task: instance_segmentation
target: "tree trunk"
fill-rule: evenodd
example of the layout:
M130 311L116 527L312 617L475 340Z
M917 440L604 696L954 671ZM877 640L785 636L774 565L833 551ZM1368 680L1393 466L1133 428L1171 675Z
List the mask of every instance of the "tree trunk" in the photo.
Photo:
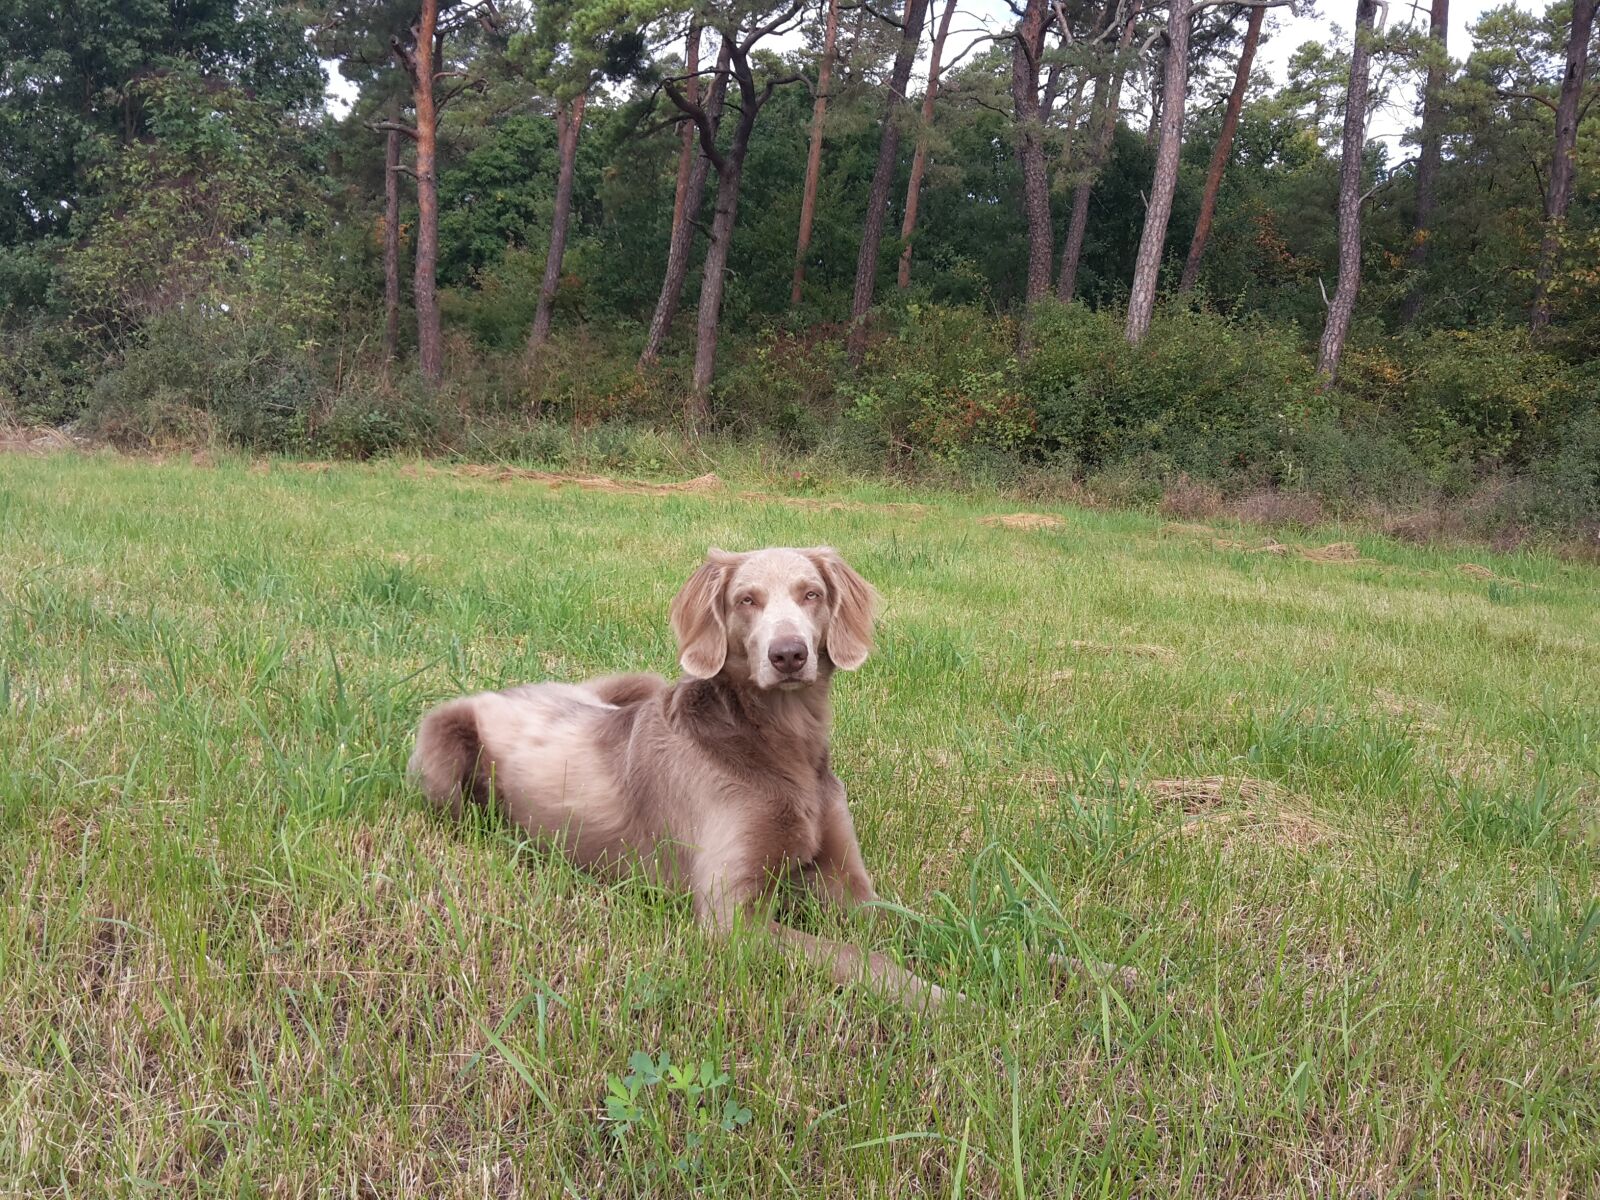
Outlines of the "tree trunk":
M1023 179L1023 200L1028 232L1028 266L1025 300L1030 307L1049 294L1053 262L1053 233L1049 202L1049 182L1045 163L1039 93L1039 74L1045 27L1046 0L1029 0L1014 37L1011 86L1017 137L1017 156Z
M1360 209L1362 172L1368 96L1368 64L1377 0L1358 0L1342 141L1338 214L1339 275L1335 294L1330 304L1319 350L1318 371L1327 387L1336 379L1360 284L1361 254Z
M443 378L442 337L436 282L438 247L438 201L436 168L437 122L434 93L438 0L422 0L414 56L413 86L416 117L416 171L419 214L415 250L414 283L414 303L417 315L419 366L427 383L437 385Z
M642 370L650 366L658 359L670 329L688 273L692 248L707 178L711 164L702 146L695 158L687 183L682 213L672 231L667 265L661 289L638 366ZM705 111L714 127L719 124L728 81L731 40L724 35Z
M887 212L889 193L897 160L900 134L899 113L905 102L905 92L918 50L928 0L906 0L902 28L902 38L888 82L888 95L878 155L870 190L855 278L851 310L851 325L847 340L848 357L852 365L859 365L864 354L866 342L866 319L873 302L882 232Z
M1160 132L1155 168L1130 295L1126 331L1126 339L1135 346L1144 338L1152 317L1166 235L1177 179L1187 87L1191 0L1172 0L1167 31L1168 42L1163 83Z
M693 121L685 119L679 122L680 150L671 229L675 231L681 223L693 164L696 156L697 132ZM692 22L687 35L685 93L692 102L699 103L699 51L702 29L698 22Z
M383 251L385 322L383 349L385 360L391 362L396 359L398 351L400 292L399 271L400 241L399 221L401 136L397 129L389 129L386 136L385 161L385 210Z
M704 263L697 316L695 357L692 378L692 387L687 414L692 424L699 425L708 414L707 398L714 375L719 332L720 308L724 291L726 267L735 221L745 147L735 143L725 156L725 165L718 171L718 184L708 246Z
M1412 245L1408 253L1407 267L1411 277L1410 287L1401 309L1401 324L1408 327L1414 324L1420 314L1425 297L1422 275L1426 265L1433 212L1436 204L1435 185L1441 162L1443 108L1441 90L1446 82L1448 65L1446 57L1449 0L1431 0L1429 38L1434 42L1427 70L1422 109L1420 145L1416 184L1416 214Z
M929 142L943 49L957 0L948 0L932 44L926 89L921 110L921 124L910 172L901 235L904 246L899 263L897 283L901 290L909 287L911 274L912 240L917 218L921 185L925 174L929 150Z
M717 164L718 183L708 247L704 263L697 316L696 352L686 414L692 425L702 422L707 414L707 399L714 374L726 266L734 228L743 166L757 114L773 90L770 82L764 93L757 93L747 56L741 51L734 55L733 71L740 88L739 119L727 150Z
M1255 6L1250 9L1249 20L1233 87L1228 99L1223 122L1210 164L1204 187L1200 209L1191 245L1179 285L1179 292L1189 292L1196 283L1213 220L1221 182L1236 132L1265 13L1265 7ZM1435 4L1444 4L1448 0L1435 0Z
M1535 295L1530 318L1531 329L1537 334L1548 327L1551 319L1550 286L1560 259L1562 233L1572 196L1574 172L1574 153L1580 113L1579 104L1584 85L1589 49L1596 12L1596 0L1573 0L1571 30L1568 42L1566 64L1556 110L1554 149L1546 197L1545 226L1535 278Z
M550 333L554 301L559 285L563 258L570 223L576 154L587 94L581 93L568 102L558 102L557 115L559 163L547 260L528 346L530 351L536 351L544 345Z
M803 194L791 291L790 304L794 308L800 304L805 273L806 258L810 245L820 173L825 119L838 25L839 8L838 0L829 0L823 49L819 69Z
M1076 277L1084 241L1094 176L1107 160L1113 144L1120 104L1120 93L1126 69L1120 61L1131 43L1135 28L1135 10L1125 21L1116 52L1119 61L1108 66L1107 71L1096 79L1092 108L1097 124L1084 178L1075 186L1067 236L1062 252L1056 296L1063 302L1071 302L1075 293Z

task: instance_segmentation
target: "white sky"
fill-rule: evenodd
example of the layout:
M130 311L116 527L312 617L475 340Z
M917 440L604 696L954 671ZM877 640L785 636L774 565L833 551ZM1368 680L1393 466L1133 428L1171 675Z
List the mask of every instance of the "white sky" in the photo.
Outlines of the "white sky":
M1276 82L1283 83L1289 58L1300 44L1314 40L1341 47L1348 45L1355 14L1355 0L1313 0L1315 7L1305 4L1303 16L1282 8L1269 11L1265 24L1266 36L1257 57L1256 71L1268 71ZM1415 87L1397 89L1389 108L1373 113L1369 123L1369 138L1383 138L1388 145L1390 162L1403 157L1399 139L1411 123L1416 100ZM956 31L982 25L994 31L1012 25L1016 19L1003 0L965 0L953 21L947 60L960 53L968 39L957 39ZM1500 0L1451 0L1448 51L1459 62L1470 52L1467 30L1485 11L1498 6ZM1390 0L1388 28L1410 22L1425 30L1428 18L1427 0ZM329 79L328 106L338 116L347 111L354 94L354 86L340 76L333 62L323 63ZM1537 11L1543 0L1514 0L1524 10ZM800 39L793 35L776 43L782 48Z

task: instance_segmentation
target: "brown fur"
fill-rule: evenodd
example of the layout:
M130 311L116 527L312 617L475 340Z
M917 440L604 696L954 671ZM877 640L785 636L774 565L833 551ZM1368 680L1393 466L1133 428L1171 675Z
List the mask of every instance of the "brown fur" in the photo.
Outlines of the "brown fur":
M409 768L433 803L459 813L463 801L494 802L521 828L558 846L585 867L609 872L630 863L692 892L698 919L720 934L731 930L742 914L755 918L774 880L797 880L828 904L847 908L877 898L855 837L843 785L829 767L829 688L834 670L860 667L870 649L876 594L832 549L822 548L730 554L713 549L671 603L671 619L686 677L674 685L655 675L616 675L580 684L538 684L452 700L424 717ZM936 1004L942 992L886 958L769 922L763 926L785 946L828 967L839 983L864 974L881 990L916 1006Z

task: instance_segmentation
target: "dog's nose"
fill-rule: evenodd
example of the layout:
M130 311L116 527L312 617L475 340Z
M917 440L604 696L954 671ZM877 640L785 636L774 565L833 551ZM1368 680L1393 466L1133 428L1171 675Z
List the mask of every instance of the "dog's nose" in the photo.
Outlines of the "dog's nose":
M804 641L799 638L785 638L771 643L768 656L770 663L781 675L796 675L806 664L808 657L808 651Z

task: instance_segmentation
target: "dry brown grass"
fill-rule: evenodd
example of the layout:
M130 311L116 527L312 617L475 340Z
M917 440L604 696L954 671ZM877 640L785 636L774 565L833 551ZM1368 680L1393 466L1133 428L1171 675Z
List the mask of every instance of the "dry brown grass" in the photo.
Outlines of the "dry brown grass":
M1057 515L1024 512L1020 513L992 515L980 518L978 523L985 526L1027 531L1045 529L1061 528L1066 526L1065 520Z
M1167 646L1144 643L1105 643L1076 639L1071 642L1071 649L1080 654L1101 655L1126 655L1154 660L1169 664L1178 661L1178 653Z

